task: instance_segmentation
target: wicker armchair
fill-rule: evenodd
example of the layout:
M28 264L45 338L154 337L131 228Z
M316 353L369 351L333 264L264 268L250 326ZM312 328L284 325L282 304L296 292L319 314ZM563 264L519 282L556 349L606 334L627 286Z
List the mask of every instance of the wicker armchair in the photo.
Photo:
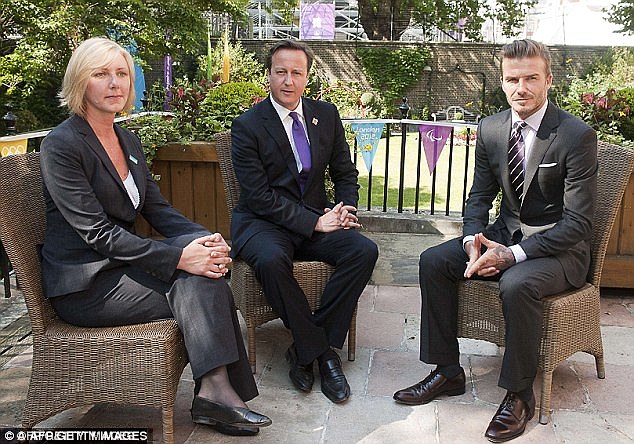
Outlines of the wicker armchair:
M595 358L598 378L604 379L605 369L600 324L600 279L610 235L624 191L634 168L634 150L600 142L598 153L599 168L598 172L597 203L593 220L592 251L592 260L587 283L584 287L548 297L543 300L543 311L544 321L539 362L542 385L539 422L546 425L550 418L550 401L553 372L558 365L573 354L580 351L592 354ZM505 326L497 282L467 280L459 283L458 336L489 341L504 347Z
M231 286L236 304L245 320L247 328L248 350L248 357L252 372L256 373L256 346L255 331L256 327L279 317L272 309L264 297L261 286L257 280L253 269L243 261L238 258L233 262L231 274ZM323 290L334 269L327 263L315 261L293 261L293 273L304 292L313 311L319 307ZM223 180L229 217L231 222L233 208L237 204L240 193L240 187L233 168L231 153L231 132L217 133L215 137L216 148ZM356 346L356 309L348 331L348 361L354 361Z
M22 419L22 426L28 428L61 411L79 406L100 403L134 404L161 408L164 443L173 443L173 408L180 375L188 361L182 336L174 320L169 320L129 326L106 328L84 328L70 325L57 318L48 300L43 295L38 247L43 242L45 227L45 205L42 192L39 152L9 156L0 159L0 235L18 277L28 310L33 332L33 358L30 382Z

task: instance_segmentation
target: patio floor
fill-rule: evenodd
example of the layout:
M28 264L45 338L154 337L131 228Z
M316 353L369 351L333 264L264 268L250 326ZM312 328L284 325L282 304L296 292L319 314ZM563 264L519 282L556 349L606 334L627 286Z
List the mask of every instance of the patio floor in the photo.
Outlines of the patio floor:
M188 366L182 375L175 407L175 439L177 443L275 442L280 443L455 443L487 442L483 434L504 393L496 384L502 356L497 346L479 341L461 340L462 360L468 379L467 392L461 396L440 399L423 406L412 407L395 404L391 397L394 391L422 379L431 369L418 360L419 292L414 286L369 285L359 300L356 361L345 361L345 346L341 354L344 368L352 389L351 399L342 405L331 404L319 390L319 379L310 394L303 394L293 389L288 378L284 352L292 339L279 320L268 323L258 329L258 363L256 376L261 395L249 403L250 407L271 417L274 425L262 429L257 437L229 437L219 434L207 427L193 424L189 415L193 384ZM578 353L558 367L553 377L552 418L548 425L539 425L536 415L530 422L524 435L513 442L558 443L634 443L634 413L631 402L634 392L634 297L631 290L604 290L601 311L607 378L597 380L593 358ZM19 427L30 372L31 354L28 320L21 295L17 290L11 298L0 300L0 427ZM161 430L160 412L156 409L131 406L94 405L63 412L39 424L43 428L151 427L155 442L160 442Z

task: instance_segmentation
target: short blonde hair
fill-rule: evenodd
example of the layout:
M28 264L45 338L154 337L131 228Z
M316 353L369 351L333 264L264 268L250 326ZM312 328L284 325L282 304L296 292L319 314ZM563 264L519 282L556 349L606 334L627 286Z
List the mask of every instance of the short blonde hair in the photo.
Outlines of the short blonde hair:
M123 55L127 63L130 75L130 88L128 97L123 112L131 109L135 99L134 80L134 62L129 52L112 40L102 37L95 37L84 41L75 49L70 59L64 75L60 96L62 105L66 105L73 114L84 116L86 111L85 94L88 82L93 72L109 65L119 55Z

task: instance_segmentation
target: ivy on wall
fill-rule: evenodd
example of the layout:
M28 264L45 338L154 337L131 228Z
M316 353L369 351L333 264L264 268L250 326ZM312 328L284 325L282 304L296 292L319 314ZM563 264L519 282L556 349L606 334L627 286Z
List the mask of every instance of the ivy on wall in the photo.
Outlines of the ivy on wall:
M375 90L380 91L387 103L394 106L403 96L406 90L418 82L424 67L431 56L430 51L426 48L357 48L356 52L364 73L370 84Z

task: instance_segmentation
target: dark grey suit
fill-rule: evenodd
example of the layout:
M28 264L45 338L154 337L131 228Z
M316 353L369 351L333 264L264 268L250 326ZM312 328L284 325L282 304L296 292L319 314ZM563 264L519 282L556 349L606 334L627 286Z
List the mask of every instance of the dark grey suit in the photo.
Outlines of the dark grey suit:
M580 287L585 283L590 261L591 224L596 196L596 134L590 127L577 118L549 104L540 126L526 166L523 200L519 201L511 186L508 170L508 143L511 125L511 111L507 110L485 118L479 124L476 148L476 161L473 185L466 205L463 231L465 236L483 232L489 239L508 246L518 242L527 256L527 260L513 265L498 276L506 326L506 346L499 384L503 388L516 392L530 387L536 373L542 326L541 298L574 287ZM419 273L422 299L421 326L421 361L444 365L458 363L459 350L456 337L457 323L457 281L463 278L467 257L460 237L427 250L421 254ZM489 226L489 209L501 188L502 196L499 217Z
M296 345L300 363L310 363L330 346L342 347L349 324L359 297L370 277L378 255L377 245L354 230L340 230L330 233L319 233L314 231L318 219L324 212L324 208L334 206L326 197L325 185L325 171L327 167L335 189L335 201L356 207L358 199L357 171L351 159L342 124L335 105L303 98L303 110L311 149L312 165L303 193L300 187L298 170L289 139L269 97L232 122L232 160L241 189L239 202L233 212L231 228L232 253L241 257L254 268L268 301L291 331ZM323 293L320 308L313 314L300 287L292 275L292 259L324 261L336 267Z
M138 137L115 124L115 129L129 169L139 191L140 205L135 209L114 166L89 124L81 117L73 116L54 129L42 142L40 157L47 210L47 225L42 254L42 270L44 290L60 317L73 324L85 326L107 326L139 323L174 317L183 333L194 377L198 379L212 369L226 365L234 387L239 395L246 400L256 397L257 391L246 357L232 296L225 279L212 279L187 273L176 269L183 247L194 239L210 233L205 228L188 220L164 199L147 166ZM142 238L134 233L134 221L140 214L166 239L162 241Z

